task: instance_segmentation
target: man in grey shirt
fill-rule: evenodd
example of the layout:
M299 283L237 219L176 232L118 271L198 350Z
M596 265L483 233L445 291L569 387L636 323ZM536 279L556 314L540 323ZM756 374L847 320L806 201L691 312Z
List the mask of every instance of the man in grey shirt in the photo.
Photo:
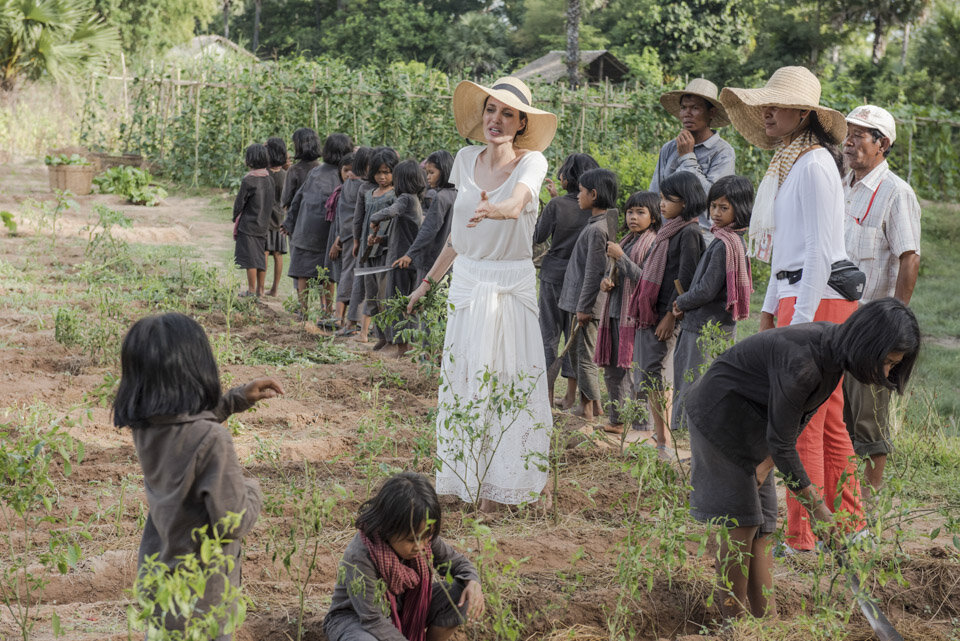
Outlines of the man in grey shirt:
M667 111L681 121L683 127L676 138L669 141L661 148L650 186L650 191L659 192L660 181L678 171L688 171L697 176L706 194L717 179L735 173L735 153L731 145L720 137L712 127L718 128L730 124L727 114L717 98L718 92L716 85L705 79L699 78L691 81L684 90L665 92L659 100ZM712 224L705 210L699 214L699 222L702 229L708 232Z

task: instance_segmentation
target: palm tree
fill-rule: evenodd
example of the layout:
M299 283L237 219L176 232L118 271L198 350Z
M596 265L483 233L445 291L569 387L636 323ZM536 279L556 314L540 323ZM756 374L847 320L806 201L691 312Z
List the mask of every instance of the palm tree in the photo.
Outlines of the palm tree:
M493 73L507 60L505 45L506 31L504 25L491 13L469 12L460 16L459 20L448 27L446 40L449 44L443 54L443 59L449 71L457 75L467 73L477 79L483 75Z
M101 16L94 11L93 0L0 0L0 91L12 91L20 80L35 80L46 74L58 81L78 77L94 69L104 67L110 55L114 55L120 51L120 36L116 29L107 25Z

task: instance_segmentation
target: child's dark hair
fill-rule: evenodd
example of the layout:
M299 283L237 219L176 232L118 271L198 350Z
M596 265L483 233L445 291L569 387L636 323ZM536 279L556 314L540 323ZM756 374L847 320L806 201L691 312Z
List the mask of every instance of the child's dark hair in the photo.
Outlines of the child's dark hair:
M269 137L265 144L269 157L269 167L282 167L287 163L288 157L287 148L284 139L277 137Z
M348 135L341 133L335 133L329 135L326 139L323 146L322 153L323 162L329 165L338 166L342 157L352 151L353 147L352 141Z
M660 193L669 200L676 202L680 200L684 202L684 207L681 213L681 218L686 221L692 220L707 208L706 195L699 180L692 172L680 171L672 174L660 182Z
M121 347L121 378L113 405L115 426L146 427L148 419L159 416L192 415L215 409L221 399L221 389L216 361L203 328L194 320L180 313L168 313L143 318L135 323L126 334Z
M616 206L619 188L617 175L611 170L598 168L587 171L579 177L579 186L589 191L596 191L596 197L594 201L593 207L596 208L608 209Z
M413 472L403 472L386 480L375 496L367 500L360 506L356 523L356 528L372 540L378 539L387 543L394 538L407 537L423 524L427 524L427 531L423 536L427 538L439 535L441 528L441 510L437 495L432 485L423 475Z
M379 147L374 149L367 170L366 180L372 183L376 182L375 177L381 166L386 165L392 171L399 161L398 154L392 148L386 147Z
M255 143L248 146L245 151L245 165L251 169L267 169L270 165L269 153L265 145Z
M450 152L446 150L439 150L430 154L427 158L425 162L431 164L439 170L440 174L440 179L436 189L449 188L455 187L449 180L453 165L454 159Z
M355 155L353 152L351 152L341 157L340 161L338 165L338 169L342 172L343 168L349 166L352 170L354 165Z
M650 229L654 231L658 231L662 225L659 201L659 194L651 191L639 191L631 194L626 203L624 210L625 213L631 209L641 207L646 208L650 215L651 221Z
M749 226L754 200L754 191L751 181L745 177L737 175L728 175L720 178L711 186L708 196L708 204L722 197L726 198L734 211L734 220L731 227L735 229L743 229Z
M426 178L423 170L415 160L409 159L397 164L393 170L393 179L395 195L408 194L414 195L418 198L422 198L427 186Z
M294 159L298 161L309 162L313 161L320 157L321 153L320 141L318 136L314 130L310 128L300 128L294 131L292 138L294 149Z
M921 334L915 315L905 304L894 298L882 298L859 307L837 330L832 345L844 369L862 383L876 385L893 389L902 394L905 386L910 377L918 355L921 343ZM903 352L903 359L891 369L889 377L885 377L883 371L886 358L891 352Z
M599 168L599 165L593 157L585 153L573 153L566 158L558 171L556 175L558 180L565 182L565 188L568 193L575 194L579 191L579 182L582 175L587 171Z
M354 174L359 178L363 178L367 175L369 162L370 162L373 152L372 148L364 146L359 146L353 153L353 162L352 169Z

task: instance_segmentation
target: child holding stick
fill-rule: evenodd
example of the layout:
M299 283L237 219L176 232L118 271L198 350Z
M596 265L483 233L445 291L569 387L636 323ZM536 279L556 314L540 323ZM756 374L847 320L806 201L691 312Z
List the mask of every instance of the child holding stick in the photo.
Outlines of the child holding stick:
M426 478L414 472L404 472L388 479L375 496L361 505L356 523L358 532L349 543L341 560L331 604L323 623L324 632L330 641L448 641L460 625L483 614L484 599L476 569L467 558L450 547L441 537L441 507L435 491Z
M604 379L610 399L608 410L609 422L603 430L613 434L622 434L624 429L616 404L631 396L632 383L628 375L633 363L636 320L627 314L629 300L640 278L643 259L652 244L661 225L659 195L653 192L635 192L626 202L626 221L629 232L619 243L609 239L606 250L607 256L614 261L615 268L610 278L605 278L601 283L601 290L608 293L599 325L595 362L603 367Z
M221 424L230 414L246 410L259 401L284 393L279 383L273 378L257 379L222 396L217 364L202 326L178 312L142 318L128 330L121 347L121 378L113 406L114 425L130 427L143 473L148 513L138 555L140 566L149 555L173 568L181 555L200 554L199 543L192 538L194 529L216 527L229 512L242 514L239 524L233 531L220 533L230 539L223 553L234 558L236 563L225 579L235 586L241 584L240 539L252 529L260 511L262 499L258 481L244 477L229 431ZM223 582L208 583L199 608L220 602ZM169 629L183 629L183 621L166 620ZM227 641L230 635L221 635L217 641Z
M748 318L752 283L751 267L743 237L748 228L754 199L753 186L747 178L733 175L720 178L711 186L708 198L713 240L699 261L688 291L678 296L673 303L674 316L680 320L680 327L674 359L674 394L672 428L676 429L682 425L684 395L689 386L700 377L701 369L711 356L698 346L698 340L704 327L712 321L720 326L723 338L733 343L736 339L736 322Z
M706 195L697 177L690 172L682 171L672 174L660 183L660 208L664 223L644 261L642 276L631 298L628 313L637 320L635 355L639 371L638 398L649 394L658 453L661 459L672 460L674 456L669 428L669 403L664 384L664 362L675 343L675 319L672 306L677 294L675 281L679 280L682 290L688 289L700 258L704 250L704 241L696 217L706 206Z
M606 246L609 236L606 220L608 210L616 205L618 182L615 172L604 169L592 169L580 176L578 202L580 208L591 211L591 217L579 235L567 266L559 302L559 308L575 316L579 328L571 340L571 364L575 372L581 403L578 413L589 421L601 413L599 384L597 366L593 359L596 347L597 331L603 303L599 296L601 283L606 269Z
M245 163L250 170L244 177L234 203L233 212L235 251L235 263L241 268L246 270L248 290L239 296L262 296L264 292L266 265L266 244L274 202L275 184L268 171L269 155L266 146L259 144L252 144L245 150Z

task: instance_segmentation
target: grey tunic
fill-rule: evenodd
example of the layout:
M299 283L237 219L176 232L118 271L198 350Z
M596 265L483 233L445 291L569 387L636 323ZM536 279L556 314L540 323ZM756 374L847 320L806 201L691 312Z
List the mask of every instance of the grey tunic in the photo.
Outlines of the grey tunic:
M579 209L576 194L567 194L552 199L544 208L537 221L534 233L534 243L542 243L550 238L551 244L541 263L541 281L562 284L568 263L580 233L591 217L591 211Z
M379 641L407 641L401 632L395 627L376 596L379 576L368 551L358 533L351 540L339 565L338 578L329 608L323 623L325 633L329 636L332 630L344 627L345 620L359 620L363 630ZM441 579L448 574L462 582L479 581L477 571L467 558L453 549L440 537L434 537L432 541L433 565Z
M596 320L601 315L603 304L600 294L600 283L605 274L606 264L606 243L608 239L608 232L605 215L592 216L581 232L568 262L563 280L563 287L559 302L560 309L572 313L590 313Z
M132 429L132 436L144 476L144 484L149 511L138 554L138 566L148 556L156 554L159 561L173 568L179 556L199 553L199 546L192 539L193 530L206 526L210 529L229 512L243 513L239 527L230 534L231 541L223 551L237 560L228 580L234 585L240 585L240 539L252 529L260 512L262 500L259 484L255 479L244 477L229 431L221 424L230 414L248 409L250 405L244 398L242 388L236 387L224 396L215 410L197 414L151 418L147 426ZM209 603L218 601L223 585L209 584L203 602Z
M722 240L715 239L702 256L695 271L688 291L676 298L677 305L684 314L680 321L681 330L697 333L710 321L714 321L725 327L732 326L735 322L730 312L726 309L727 301L726 268L726 250Z
M451 215L457 192L455 188L444 188L436 191L424 216L422 224L416 238L409 248L406 253L412 260L413 265L421 273L426 273L431 267L441 252L450 233Z
M308 175L304 183L291 202L283 226L291 236L291 243L294 247L322 253L326 248L330 224L326 220L326 201L340 183L340 175L337 167L323 163L314 168Z

